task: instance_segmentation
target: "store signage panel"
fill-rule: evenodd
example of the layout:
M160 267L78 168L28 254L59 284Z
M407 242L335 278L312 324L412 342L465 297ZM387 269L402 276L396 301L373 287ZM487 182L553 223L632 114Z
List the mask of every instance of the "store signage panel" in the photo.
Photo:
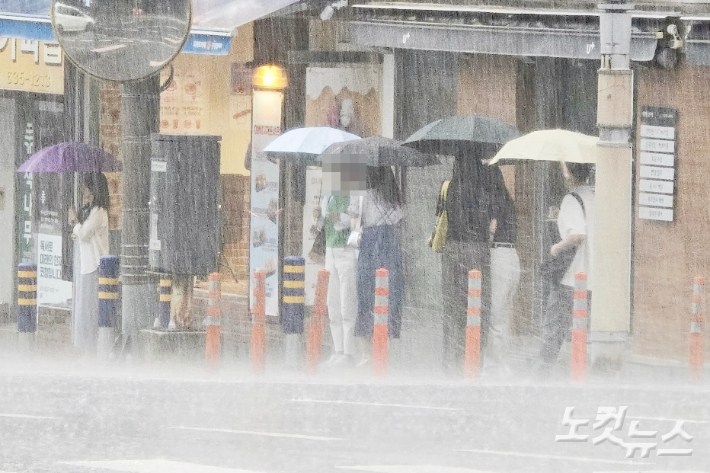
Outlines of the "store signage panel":
M643 178L656 179L669 181L673 181L674 177L674 168L669 168L640 165L640 177Z
M675 162L675 156L672 154L657 153L647 152L640 152L640 162L642 165L661 166L665 166L670 167L674 166Z
M639 206L639 219L654 220L673 222L674 213L675 167L677 111L669 108L644 106L641 113L640 136L640 181L638 198Z
M0 37L0 90L9 90L62 95L64 91L64 74L62 50L58 43L52 43L37 41Z
M668 208L673 208L674 201L673 196L659 194L639 193L639 201L640 205L661 207Z
M639 207L639 218L649 220L655 220L671 222L673 221L674 213L673 209L665 209L646 207Z
M665 194L674 194L674 182L666 181L660 181L644 179L641 179L639 189L641 192L645 192Z

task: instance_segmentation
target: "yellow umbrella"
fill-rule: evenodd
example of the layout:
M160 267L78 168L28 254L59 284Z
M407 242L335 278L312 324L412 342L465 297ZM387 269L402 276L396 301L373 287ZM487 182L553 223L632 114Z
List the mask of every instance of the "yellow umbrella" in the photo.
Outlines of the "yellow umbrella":
M559 129L553 130L543 130L532 132L507 142L489 162L489 164L502 164L514 162L521 160L558 161L581 163L597 163L597 148L598 138L571 131Z

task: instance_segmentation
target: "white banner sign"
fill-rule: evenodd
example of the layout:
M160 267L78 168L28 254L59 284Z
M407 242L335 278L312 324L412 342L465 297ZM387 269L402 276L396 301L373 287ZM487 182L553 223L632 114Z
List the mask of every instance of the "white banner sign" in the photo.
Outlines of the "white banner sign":
M38 305L57 303L64 303L72 298L72 282L62 280L62 237L58 235L38 234L37 268L37 299ZM79 267L74 269L78 271Z

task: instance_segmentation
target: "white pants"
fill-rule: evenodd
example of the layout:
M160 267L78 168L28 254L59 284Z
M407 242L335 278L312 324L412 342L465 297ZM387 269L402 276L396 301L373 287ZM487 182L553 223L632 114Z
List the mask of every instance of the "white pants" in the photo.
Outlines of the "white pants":
M357 315L357 288L356 284L357 268L357 249L347 248L326 248L325 263L325 268L330 272L328 290L328 299L327 303L332 337L335 352L355 356L354 337L354 331Z
M520 276L520 264L517 251L513 248L491 248L491 304L489 334L486 356L485 360L487 364L500 366L508 364L507 359L509 351L510 335L509 329L511 305L513 298L517 292Z

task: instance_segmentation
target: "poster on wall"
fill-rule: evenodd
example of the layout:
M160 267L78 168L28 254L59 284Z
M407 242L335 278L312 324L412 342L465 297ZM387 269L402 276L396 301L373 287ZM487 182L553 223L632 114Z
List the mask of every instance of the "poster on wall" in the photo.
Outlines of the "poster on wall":
M269 161L262 149L281 134L281 119L283 96L282 92L268 91L254 91L253 98L251 185L250 248L249 257L250 275L259 270L266 270L266 316L279 316L279 201L279 165ZM254 278L250 276L250 298L254 288Z
M207 83L203 75L204 71L198 68L192 69L188 72L176 68L170 85L160 94L160 132L164 134L204 134L209 133L211 129L207 115L209 110Z
M303 246L303 255L305 255L306 264L305 269L305 305L310 306L314 305L315 295L315 289L318 271L323 267L323 262L314 260L310 257L309 253L313 246L317 230L317 219L314 215L314 211L319 207L321 198L322 180L322 172L320 167L316 166L308 166L306 172L306 193L303 212L303 232L302 236Z
M307 67L306 86L307 95L306 108L306 126L327 126L344 130L362 137L366 137L381 134L380 86L382 73L380 65L352 65L333 67ZM306 305L313 305L315 297L315 288L318 270L323 267L322 263L312 260L309 255L314 239L311 229L314 223L313 211L319 204L321 196L322 175L320 167L314 166L307 169L306 196L303 215L303 242L302 253L306 260L306 292L305 297Z

